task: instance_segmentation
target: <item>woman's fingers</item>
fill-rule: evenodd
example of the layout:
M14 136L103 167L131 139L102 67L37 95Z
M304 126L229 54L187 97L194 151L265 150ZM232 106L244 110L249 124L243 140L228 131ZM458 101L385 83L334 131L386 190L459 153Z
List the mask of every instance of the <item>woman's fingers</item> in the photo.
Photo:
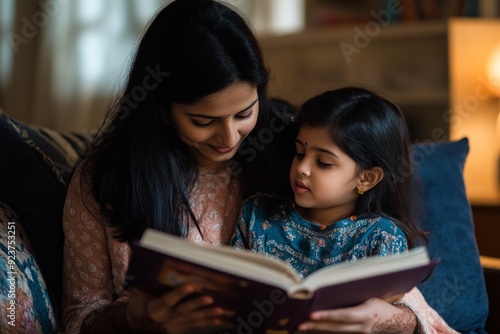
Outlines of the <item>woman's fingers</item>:
M178 329L187 328L202 330L205 329L211 329L213 333L217 329L221 329L230 330L233 326L233 322L229 320L229 318L225 316L225 311L218 307L213 307L201 310L188 314L181 316L176 319L176 325ZM175 332L171 325L168 331Z
M235 316L235 311L225 310L220 307L215 306L211 307L206 305L213 304L213 299L208 296L200 296L182 303L176 306L175 312L179 315L177 321L179 325L187 325L187 326L195 324L197 328L212 327L223 328L228 329L232 327L232 323L231 318Z
M171 309L175 307L179 302L190 295L196 291L196 289L193 285L187 284L176 288L161 296L152 300L148 305L148 314L152 316L159 312L160 313L166 309ZM206 301L208 305L214 301Z
M204 332L208 330L214 332L218 329L223 329L228 330L232 328L232 323L226 315L226 311L219 307L207 307L185 313L176 310L168 314L166 318L162 322L160 326L169 333L181 333ZM191 308L185 308L186 310Z
M214 301L212 297L204 295L197 295L197 290L195 286L188 284L179 287L157 298L142 296L135 296L131 297L127 311L127 320L133 324L133 328L147 328L162 332L179 333L194 333L199 332L214 331L219 329L228 330L232 328L232 323L229 319L235 315L232 311L222 309L221 307L213 306Z
M225 310L220 307L216 307L206 308L209 306L214 304L214 300L211 296L201 295L184 301L176 306L175 308L178 313L185 314L196 312L198 315L207 317L214 316L223 316L230 317L235 316L235 312L229 310Z

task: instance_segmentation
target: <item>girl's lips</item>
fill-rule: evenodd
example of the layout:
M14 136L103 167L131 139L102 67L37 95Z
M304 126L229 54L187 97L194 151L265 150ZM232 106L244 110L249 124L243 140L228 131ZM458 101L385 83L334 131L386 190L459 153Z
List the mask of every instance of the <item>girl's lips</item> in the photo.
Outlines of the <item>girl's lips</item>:
M309 191L309 188L306 187L305 184L300 181L296 181L295 186L295 193L301 194L305 193Z
M228 153L232 151L233 149L233 147L229 148L230 147L221 147L208 144L208 146L214 150L215 151L219 153Z

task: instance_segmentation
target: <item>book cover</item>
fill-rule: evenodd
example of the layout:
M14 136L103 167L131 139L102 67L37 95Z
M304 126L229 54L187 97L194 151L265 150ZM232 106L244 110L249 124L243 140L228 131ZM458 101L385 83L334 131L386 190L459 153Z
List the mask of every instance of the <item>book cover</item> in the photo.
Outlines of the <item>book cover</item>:
M158 296L181 284L192 283L198 288L198 293L213 296L216 305L236 311L235 330L239 333L293 333L298 325L306 320L311 312L318 310L352 306L374 297L385 298L402 294L410 290L430 274L437 262L429 259L425 248L421 247L401 255L385 257L373 257L329 266L321 269L301 281L284 262L259 254L226 246L201 246L161 232L148 230L139 243L133 246L126 281L126 289L132 292L146 293Z

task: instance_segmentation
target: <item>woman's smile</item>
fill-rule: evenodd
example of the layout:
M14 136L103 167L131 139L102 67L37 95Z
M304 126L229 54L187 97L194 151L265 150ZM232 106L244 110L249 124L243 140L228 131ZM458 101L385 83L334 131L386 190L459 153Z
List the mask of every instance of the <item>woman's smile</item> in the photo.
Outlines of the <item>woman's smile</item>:
M209 144L207 144L208 146L218 153L229 153L235 148L233 147L226 147L216 146Z

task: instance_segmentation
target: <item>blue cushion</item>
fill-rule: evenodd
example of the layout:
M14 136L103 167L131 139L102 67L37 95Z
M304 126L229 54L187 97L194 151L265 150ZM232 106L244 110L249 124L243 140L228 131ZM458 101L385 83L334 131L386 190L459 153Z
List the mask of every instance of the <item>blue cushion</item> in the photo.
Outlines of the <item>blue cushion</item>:
M426 210L421 222L422 228L430 232L428 249L431 256L440 258L441 262L436 268L432 276L419 287L428 302L447 322L451 327L462 333L485 333L483 329L485 325L488 312L488 302L483 273L479 258L472 217L471 208L466 195L463 177L463 168L469 150L468 139L464 138L455 142L418 144L412 147L417 168L423 184L424 206Z
M5 333L57 333L57 324L51 300L43 278L32 252L31 246L22 226L19 222L19 218L9 206L0 201L0 289L2 293L0 297L0 332Z

